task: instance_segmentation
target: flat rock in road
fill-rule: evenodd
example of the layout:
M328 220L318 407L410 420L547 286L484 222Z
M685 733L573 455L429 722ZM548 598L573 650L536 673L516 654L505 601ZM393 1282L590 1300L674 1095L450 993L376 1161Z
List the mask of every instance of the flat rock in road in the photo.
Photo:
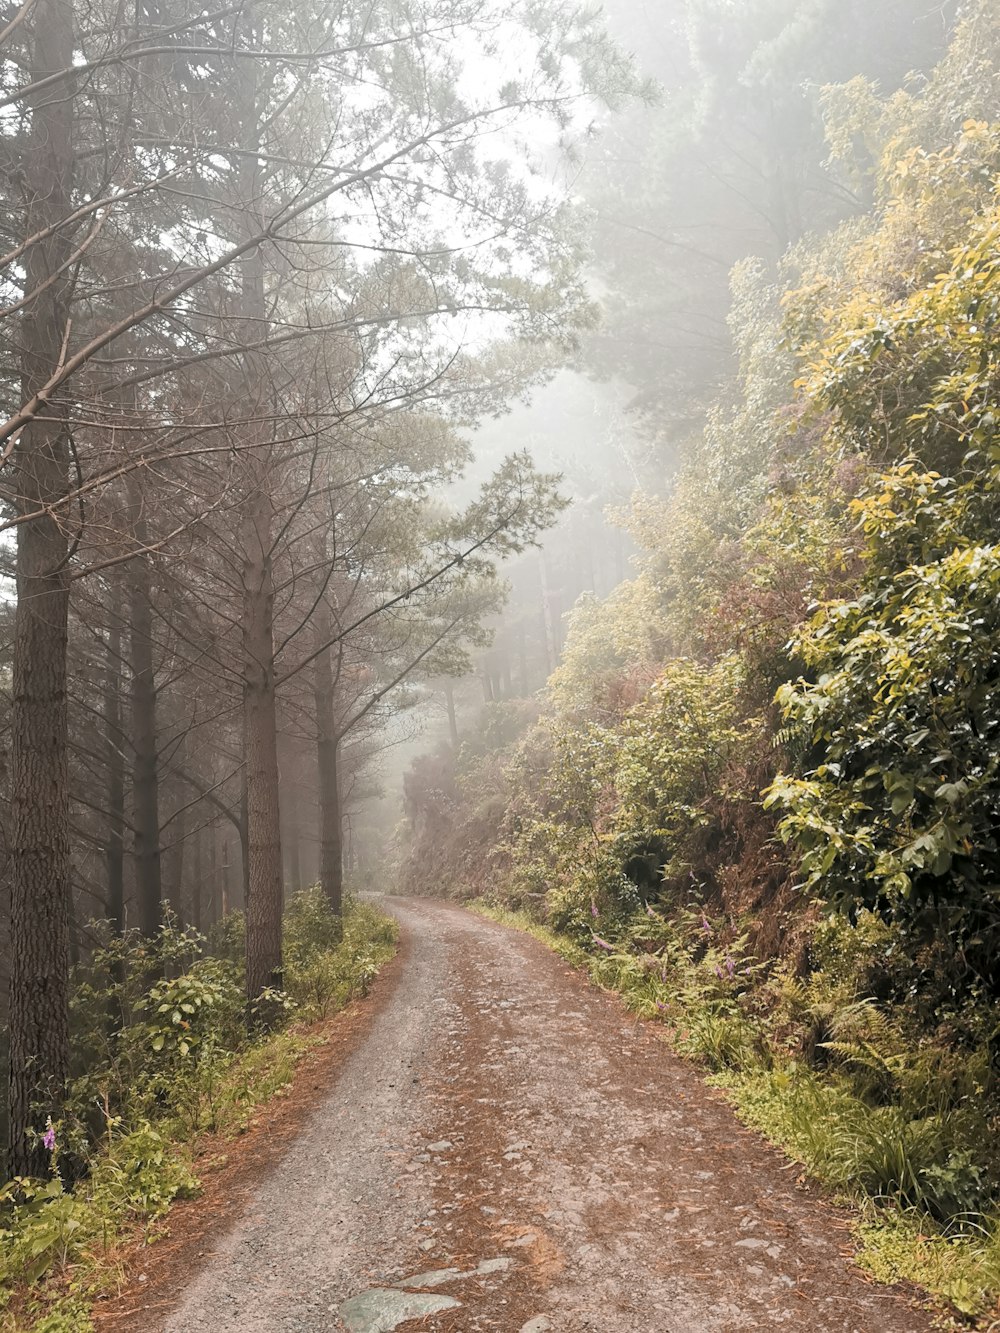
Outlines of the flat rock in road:
M402 925L405 958L396 989L289 1154L258 1193L162 1327L165 1333L381 1333L398 1327L454 1333L494 1330L504 1333L725 1333L776 1328L830 1333L922 1333L932 1321L899 1292L869 1284L850 1264L843 1220L825 1202L796 1188L784 1160L738 1123L729 1108L665 1047L654 1026L637 1022L533 939L443 903L389 900Z

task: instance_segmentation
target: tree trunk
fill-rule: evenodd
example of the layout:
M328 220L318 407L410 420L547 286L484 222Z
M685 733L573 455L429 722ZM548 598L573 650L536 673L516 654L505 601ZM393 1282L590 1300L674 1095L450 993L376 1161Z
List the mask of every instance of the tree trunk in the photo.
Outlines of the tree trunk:
M274 591L272 560L272 529L276 458L267 445L268 386L265 366L259 354L248 352L243 357L249 437L246 458L246 488L240 524L243 594L243 673L244 773L246 785L246 840L245 845L246 981L251 1004L265 987L282 985L281 920L283 897L273 633ZM238 87L243 144L250 150L240 157L240 199L247 235L258 232L262 220L258 213L263 192L257 151L261 133L257 89L258 70L255 59L242 62ZM248 342L258 338L268 324L262 252L256 246L242 259L240 313L246 324ZM260 43L252 4L246 11L247 31L254 49Z
M106 856L107 898L106 914L114 933L120 936L124 929L124 841L125 819L125 764L123 748L121 694L121 625L115 620L109 629L104 694L104 713L106 745L108 826Z
M69 960L71 968L76 968L81 961L80 940L80 930L74 897L71 888L70 895L70 914L69 933L70 949Z
M201 932L202 928L203 851L203 833L201 829L197 829L194 835L194 852L190 894L190 921L196 931Z
M511 664L509 652L504 648L501 655L501 667L502 697L508 699L512 697L513 693Z
M209 890L205 904L206 910L207 926L213 925L221 919L222 913L220 905L222 897L219 881L218 834L217 826L214 822L209 828L209 863L208 876Z
M299 804L298 793L294 793L290 799L286 821L286 828L283 837L287 865L286 878L286 886L293 894L303 888L301 862L301 835L298 808Z
M454 686L452 680L446 680L443 687L446 702L450 742L453 750L458 751L460 740L457 724L457 720L454 696Z
M164 904L175 914L179 924L183 925L186 919L183 898L185 857L188 819L187 790L177 777L168 785L178 805L168 822L169 835L168 846L164 849L162 859L162 893ZM186 732L180 736L173 752L172 763L183 772L187 761L188 737Z
M320 736L318 745L320 832L320 884L334 913L338 916L342 915L343 905L343 820L340 797L339 766L339 738L335 736Z
M244 567L243 572L244 745L248 866L246 916L247 994L252 1002L266 986L281 986L282 868L278 787L279 781L273 651L273 614L274 594L271 561L270 504L262 483L256 495L250 498L242 527Z
M285 732L279 736L279 751L281 834L283 857L283 875L286 895L296 893L302 888L301 869L300 825L303 794L297 779L299 768L299 755L293 738Z
M222 850L221 899L221 919L224 920L228 915L231 908L232 896L232 870L230 856L230 847L229 840L224 837Z
M545 654L546 680L558 664L558 652L556 642L556 633L552 610L552 604L548 580L547 569L544 552L539 551L539 562L543 639Z
M319 882L333 912L340 917L343 904L343 834L338 765L340 738L338 733L335 709L335 688L330 641L332 636L329 609L322 598L316 609L314 621L317 644L321 649L315 658L313 678L317 734L319 834Z
M298 892L303 886L301 864L301 847L299 827L297 821L292 831L291 843L291 854L289 860L290 885L293 892Z
M67 697L68 527L65 514L46 508L63 500L68 488L69 440L65 403L55 398L23 429L16 448L16 508L20 514L38 514L17 526L17 592L12 680L10 982L9 1035L9 1174L40 1175L47 1171L49 1155L29 1131L43 1131L47 1114L58 1115L68 1070L68 974L70 918ZM74 105L72 84L63 83L32 96L32 134L22 165L26 206L23 234L30 236L51 227L49 237L29 247L24 260L26 304L20 325L22 392L29 402L58 366L68 334L69 259L73 229L56 226L70 211L74 163L72 141ZM29 79L33 83L73 65L73 10L67 0L37 0L29 19L33 37Z
M241 777L241 788L238 827L240 855L242 905L245 912L249 900L250 892L249 880L250 870L248 802L247 769L244 761ZM232 908L231 885L229 891L229 907Z
M179 924L184 925L186 918L183 899L187 817L187 811L182 807L171 820L170 827L171 835L170 844L165 854L164 879L164 901L168 908L175 914Z
M156 707L157 701L153 658L151 592L148 561L140 556L133 561L130 570L131 631L134 851L139 930L148 939L156 934L162 922L162 900Z

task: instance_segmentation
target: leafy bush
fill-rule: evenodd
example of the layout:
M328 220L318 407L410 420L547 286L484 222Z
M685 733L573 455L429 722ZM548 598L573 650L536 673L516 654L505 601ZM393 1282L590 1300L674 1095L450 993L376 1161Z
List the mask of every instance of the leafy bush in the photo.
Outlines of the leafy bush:
M872 908L904 924L914 947L951 941L956 980L977 975L1000 995L1000 920L995 889L1000 872L998 739L1000 735L1000 549L995 541L1000 509L1000 438L996 402L1000 382L991 329L1000 312L996 164L1000 157L1000 128L969 119L957 139L933 154L915 150L889 184L895 198L881 225L888 234L908 209L920 228L912 253L934 258L896 291L860 289L826 306L801 350L806 364L801 387L812 407L825 413L827 443L869 457L869 481L851 507L863 545L864 574L853 593L823 603L793 637L803 677L778 691L793 763L771 788L768 801L782 812L781 832L799 852L810 887L847 909Z
M178 1154L178 1147L146 1121L136 1128L117 1137L112 1134L108 1151L97 1158L88 1188L89 1201L102 1217L133 1216L145 1219L156 1219L163 1215L176 1197L189 1197L197 1192L198 1184L185 1158Z
M65 1267L94 1235L95 1217L85 1201L66 1189L61 1179L56 1176L45 1182L18 1177L8 1183L0 1193L0 1204L4 1208L0 1227L0 1282L8 1284L14 1281L32 1282L51 1269Z
M190 970L180 976L157 981L137 1007L138 1012L148 1016L145 1025L145 1037L151 1051L174 1068L209 1044L233 1047L243 1040L241 1029L244 1004L239 974L232 965L214 958L203 958L194 963Z
M286 906L283 919L283 955L286 967L294 967L321 952L334 950L342 942L344 926L342 918L334 913L326 896L317 885L301 890L292 896Z
M285 916L286 948L285 982L290 996L309 1017L324 1017L332 1009L339 1008L357 996L366 994L379 969L395 951L397 930L393 922L369 905L350 899L342 922L332 912L322 891L317 887L302 891L292 898Z
M58 1298L50 1307L47 1313L41 1316L32 1324L31 1333L94 1333L94 1327L90 1315L88 1302L76 1297Z
M262 1035L248 1017L239 965L228 959L203 955L203 938L168 921L153 942L132 935L102 943L78 974L73 1006L75 1049L85 1052L86 1068L74 1081L61 1118L47 1126L45 1140L51 1151L52 1177L47 1180L16 1179L0 1190L0 1299L15 1286L31 1286L49 1274L57 1280L78 1265L91 1266L119 1230L135 1220L150 1222L162 1216L174 1199L197 1191L186 1145L203 1130L239 1132L253 1108L285 1087L310 1040L295 1029ZM284 1021L293 1011L314 1019L366 992L379 968L394 952L397 926L371 906L347 902L343 928L317 889L294 897L285 920L290 979L299 993L267 992L259 999ZM47 1333L86 1333L86 1301L54 1299L34 1327Z
M806 754L817 750L822 760L800 777L789 773L775 780L767 800L784 812L780 831L799 849L808 883L837 905L871 908L906 923L917 938L948 933L960 942L981 975L1000 986L996 964L1000 925L993 887L1000 872L1000 779L995 758L1000 727L1000 668L995 647L1000 631L1000 547L966 545L898 573L877 560L867 589L856 600L828 605L800 632L796 646L812 678L782 688L780 697L789 732ZM894 499L890 527L917 517L936 502L909 487ZM953 492L938 503L953 507L964 502ZM939 479L927 482L931 493L940 492ZM954 536L943 529L940 540L946 545Z
M178 1008L177 1020L164 1024L147 1019L151 994L165 976L186 976L193 969L195 987L202 976L210 990L227 986L239 973L224 974L218 961L201 957L205 941L196 931L180 927L169 913L155 938L147 940L132 930L119 937L109 936L106 925L92 923L93 931L102 942L75 972L71 992L71 1027L74 1082L62 1134L64 1160L72 1152L85 1162L88 1142L103 1133L106 1117L124 1113L144 1097L163 1065L162 1050L175 1047L186 1031L192 1031L191 1016ZM162 1028L163 1041L154 1047L152 1028Z
M999 28L993 5L976 4L958 27L950 56L925 85L884 100L864 79L824 93L834 155L843 162L863 140L871 160L854 162L876 200L870 215L803 241L783 261L784 294L759 263L736 266L732 318L738 373L664 495L640 495L623 521L640 548L637 575L602 603L588 596L572 612L564 658L549 683L539 724L434 787L437 803L424 831L432 884L482 892L590 971L638 1012L668 1024L675 1044L713 1069L748 1117L822 1178L897 1224L899 1271L925 1271L966 1310L981 1309L1000 1289L1000 1086L1000 413L996 328L1000 322L1000 125L993 123ZM949 1247L962 1276L943 1276Z

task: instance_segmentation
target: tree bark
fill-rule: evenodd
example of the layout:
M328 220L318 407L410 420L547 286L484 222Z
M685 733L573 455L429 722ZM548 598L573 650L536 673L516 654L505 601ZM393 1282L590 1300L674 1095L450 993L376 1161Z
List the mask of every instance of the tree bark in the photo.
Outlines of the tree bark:
M319 831L320 850L319 882L333 912L338 916L342 915L343 899L343 827L338 767L340 738L337 727L335 704L335 685L330 640L332 636L329 609L322 598L314 612L315 639L321 648L315 659L313 678L317 736Z
M153 937L159 929L162 921L162 882L159 813L159 785L156 706L157 700L152 638L152 615L149 567L145 556L133 560L130 570L132 740L133 752L134 852L139 929L144 936Z
M201 829L196 829L194 836L194 845L193 868L190 892L190 921L196 931L201 932L202 928L202 897L204 870L203 865L203 833Z
M301 786L296 780L299 774L299 753L292 737L286 732L279 734L279 768L281 785L279 794L281 818L281 836L283 856L283 875L286 895L296 893L302 888L301 867L301 808L303 795Z
M106 855L107 901L107 917L114 933L120 936L124 929L124 842L125 820L125 762L122 744L121 671L121 627L115 619L108 634L104 697L104 714L106 745L108 825Z
M289 859L289 868L290 886L293 892L298 892L303 886L301 864L301 847L299 826L297 820L291 832L291 851Z
M176 917L179 924L183 925L187 919L183 899L185 859L185 852L187 840L187 811L182 807L172 819L170 825L170 844L164 855L164 886L163 899L167 907Z
M243 360L250 431L258 437L247 455L246 489L240 524L243 588L243 674L244 772L246 784L245 906L246 920L246 979L248 999L252 1003L265 987L282 985L281 921L283 897L273 631L274 589L272 561L274 470L278 461L266 444L267 390L266 368L259 355L248 352ZM256 60L243 61L238 88L244 146L250 150L240 157L240 200L248 236L259 233L262 192L260 162L256 154L261 135ZM242 260L241 315L252 340L268 325L262 253L256 246ZM259 45L252 4L245 15L252 46Z
M68 1070L68 983L70 904L67 699L68 535L64 512L51 510L67 493L70 443L65 402L55 399L24 426L16 448L17 510L38 515L18 525L17 588L12 679L10 985L9 1040L9 1173L28 1175L46 1173L49 1155L29 1131L43 1131L47 1114L58 1115ZM61 271L71 252L72 231L64 226L29 248L25 258L25 306L20 325L22 392L29 402L58 368L68 337L69 268ZM59 223L70 212L73 171L73 88L62 83L57 91L38 91L31 100L32 132L22 165L26 207L24 235L33 235ZM69 0L38 0L29 20L33 35L29 79L34 83L73 64L73 11Z
M221 896L220 919L224 921L230 912L232 898L232 871L230 857L230 845L228 839L223 839L221 873Z
M214 822L208 827L208 895L203 894L204 910L206 925L210 927L220 920L222 914L220 909L221 893L219 882L218 831Z
M249 900L250 892L250 881L249 828L247 772L244 754L244 763L241 776L241 788L239 812L237 827L239 839L241 882L242 905L245 912ZM233 906L231 887L227 888L229 908Z
M454 695L454 684L450 679L446 679L443 687L445 696L449 729L449 734L451 746L454 751L458 751L460 740L458 729Z
M528 671L525 627L522 619L518 624L517 634L519 670L519 685L521 697L527 698L529 694Z
M187 791L182 781L175 775L173 781L167 783L171 795L176 801L178 807L168 820L169 835L162 856L162 898L167 908L175 914L179 924L183 925L186 920L184 901L184 873L188 818ZM183 733L179 738L173 751L172 763L183 772L187 761L187 733Z
M271 560L270 504L262 483L256 495L250 498L242 526L244 567L243 572L244 750L245 759L248 869L246 915L246 979L248 999L254 1001L264 987L281 985L282 960L281 947L282 869L278 788L279 780L273 650L273 616L274 594Z
M509 653L505 647L501 653L501 658L500 671L502 686L502 697L506 699L511 698L513 693L511 665Z
M300 795L296 792L291 795L285 805L286 814L283 844L286 861L286 886L293 894L303 888L301 862L301 833L298 808ZM288 785L286 780L286 790Z

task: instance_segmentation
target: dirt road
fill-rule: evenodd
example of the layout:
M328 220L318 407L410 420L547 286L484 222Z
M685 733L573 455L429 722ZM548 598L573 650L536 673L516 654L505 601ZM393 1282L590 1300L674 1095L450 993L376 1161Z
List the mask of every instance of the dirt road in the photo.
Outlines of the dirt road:
M455 908L435 903L389 900L403 926L405 958L395 990L278 1171L265 1183L164 1325L166 1333L386 1333L390 1328L513 1333L697 1333L784 1328L821 1333L921 1333L931 1321L899 1293L869 1285L844 1256L848 1239L836 1211L797 1188L786 1162L738 1125L729 1109L666 1049L653 1027L632 1021L616 1000L593 989L536 941Z

